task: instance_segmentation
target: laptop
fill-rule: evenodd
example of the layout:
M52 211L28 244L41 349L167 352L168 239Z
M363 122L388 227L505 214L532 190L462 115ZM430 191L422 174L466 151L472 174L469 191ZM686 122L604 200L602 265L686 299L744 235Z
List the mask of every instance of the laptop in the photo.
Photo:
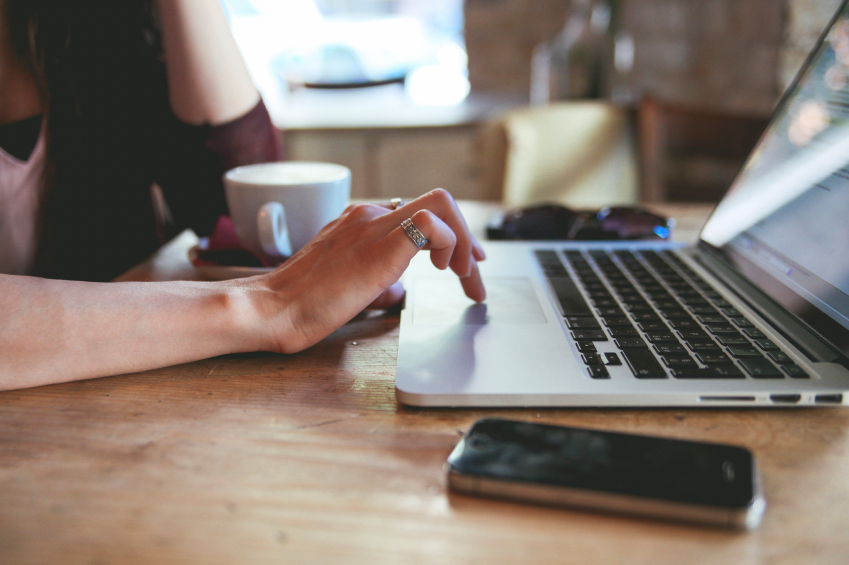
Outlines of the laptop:
M845 0L781 101L757 146L704 227L696 245L684 247L665 242L484 242L488 258L480 265L489 298L481 305L466 299L454 275L433 269L428 254L418 254L405 274L406 303L401 315L396 381L396 397L404 404L420 406L669 406L829 406L849 404L849 9Z

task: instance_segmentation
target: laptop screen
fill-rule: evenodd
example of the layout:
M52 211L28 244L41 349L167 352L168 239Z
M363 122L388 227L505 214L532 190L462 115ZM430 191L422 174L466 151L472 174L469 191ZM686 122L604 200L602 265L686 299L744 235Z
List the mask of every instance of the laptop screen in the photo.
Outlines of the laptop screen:
M701 240L719 252L723 258L789 310L806 321L824 337L846 352L849 333L849 5L844 1L831 24L779 105L766 131L740 173L702 231Z

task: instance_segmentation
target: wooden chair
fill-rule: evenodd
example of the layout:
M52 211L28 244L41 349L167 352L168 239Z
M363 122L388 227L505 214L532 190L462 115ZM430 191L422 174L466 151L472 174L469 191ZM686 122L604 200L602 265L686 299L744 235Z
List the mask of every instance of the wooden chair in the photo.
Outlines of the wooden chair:
M768 121L765 117L744 116L665 104L647 97L641 102L638 113L638 133L640 153L641 199L645 202L661 202L669 200L698 201L718 201L728 188L762 133Z

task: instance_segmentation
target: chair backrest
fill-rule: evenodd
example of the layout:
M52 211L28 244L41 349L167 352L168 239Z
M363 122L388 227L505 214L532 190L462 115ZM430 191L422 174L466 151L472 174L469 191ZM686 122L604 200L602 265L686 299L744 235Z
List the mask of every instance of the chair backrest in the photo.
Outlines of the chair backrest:
M502 179L502 201L509 206L520 206L543 202L560 203L577 208L595 208L607 205L634 203L638 196L638 169L629 111L605 102L581 101L530 107L510 112L497 124L503 133L503 167L491 162L490 166Z

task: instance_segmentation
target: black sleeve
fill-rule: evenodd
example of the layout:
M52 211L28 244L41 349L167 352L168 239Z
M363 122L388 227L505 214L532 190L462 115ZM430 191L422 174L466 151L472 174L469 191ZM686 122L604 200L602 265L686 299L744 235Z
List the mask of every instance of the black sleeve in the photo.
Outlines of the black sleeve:
M245 115L225 124L214 126L191 126L174 119L169 127L172 131L164 136L157 182L161 187L173 218L173 228L176 233L188 227L201 236L208 235L212 230L219 216L227 213L222 177L227 170L239 166L256 163L278 161L282 159L281 145L278 131L274 127L262 100Z

